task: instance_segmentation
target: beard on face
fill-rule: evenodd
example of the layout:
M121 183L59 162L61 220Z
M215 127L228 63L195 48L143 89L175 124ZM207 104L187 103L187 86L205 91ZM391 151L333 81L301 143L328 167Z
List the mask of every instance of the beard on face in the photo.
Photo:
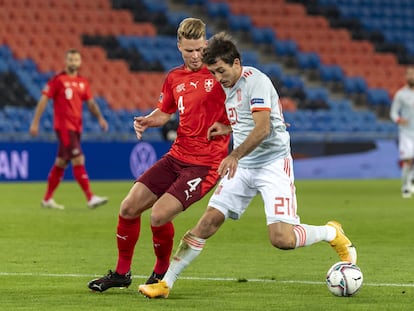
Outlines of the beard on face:
M67 70L69 73L73 73L77 71L78 70L78 66L74 65L69 65L67 66Z

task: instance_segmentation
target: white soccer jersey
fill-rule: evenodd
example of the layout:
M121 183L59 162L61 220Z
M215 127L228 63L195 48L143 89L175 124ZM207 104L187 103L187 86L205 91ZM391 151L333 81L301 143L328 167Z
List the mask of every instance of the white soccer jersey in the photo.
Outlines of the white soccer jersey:
M414 91L407 86L405 86L398 91L395 95L391 106L390 113L390 118L395 122L397 122L399 118L407 119L409 123L405 125L399 125L400 133L404 133L414 137Z
M288 157L290 154L290 138L283 119L282 110L277 92L269 78L264 74L254 67L244 66L242 74L237 83L231 88L224 88L226 95L226 108L229 120L232 126L233 134L234 148L237 148L246 138L253 129L255 124L252 116L252 112L262 110L270 110L271 126L271 130L269 136L263 140L259 146L249 154L239 160L239 166L246 168L259 168L276 159Z

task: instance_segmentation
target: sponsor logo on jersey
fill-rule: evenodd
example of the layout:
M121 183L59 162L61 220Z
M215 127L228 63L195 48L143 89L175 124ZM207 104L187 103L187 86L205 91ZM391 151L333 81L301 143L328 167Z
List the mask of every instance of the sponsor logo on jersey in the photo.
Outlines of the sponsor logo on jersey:
M205 79L204 83L204 87L206 92L211 92L214 85L214 80L212 79Z
M197 88L197 84L198 86L199 81L195 81L197 82L190 82L190 85L194 87L196 90Z
M264 103L264 99L262 98L252 98L250 102L250 105L263 105Z

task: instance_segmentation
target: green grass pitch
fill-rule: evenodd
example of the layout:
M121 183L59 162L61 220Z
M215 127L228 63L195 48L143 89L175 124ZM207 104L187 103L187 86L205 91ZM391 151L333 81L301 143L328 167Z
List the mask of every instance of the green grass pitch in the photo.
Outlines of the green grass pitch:
M218 233L208 241L202 253L175 284L168 299L147 299L137 293L137 287L150 274L154 262L148 212L143 215L141 235L136 248L133 265L133 284L127 289L111 289L104 293L91 293L86 285L90 279L104 274L115 266L117 254L115 235L119 205L132 183L124 181L104 182L92 182L92 188L97 194L110 196L109 204L90 211L78 185L72 182L62 182L54 198L66 206L65 211L42 209L39 204L45 188L45 183L0 183L0 310L224 310L400 310L413 310L414 298L414 199L401 199L399 180L348 180L308 181L300 180L296 182L298 201L298 212L304 224L323 224L332 219L337 219L343 224L345 231L358 248L358 263L364 274L364 284L357 296L345 298L335 297L328 292L324 280L328 268L340 259L326 242L292 251L277 250L269 244L260 196L255 199L241 220L226 222ZM173 220L176 230L175 249L183 233L192 227L203 212L207 202L207 197Z

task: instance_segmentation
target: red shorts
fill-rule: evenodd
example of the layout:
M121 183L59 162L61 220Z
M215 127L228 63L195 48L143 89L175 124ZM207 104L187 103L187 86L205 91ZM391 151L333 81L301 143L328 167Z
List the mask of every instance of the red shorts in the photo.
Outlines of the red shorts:
M136 180L146 185L154 194L159 197L165 193L171 194L181 202L185 210L192 204L206 195L216 184L219 178L217 170L209 166L203 166L182 162L169 155L165 155Z
M56 130L56 135L58 139L58 151L57 156L67 161L72 159L83 154L80 143L80 136L81 136L79 132L63 130Z

